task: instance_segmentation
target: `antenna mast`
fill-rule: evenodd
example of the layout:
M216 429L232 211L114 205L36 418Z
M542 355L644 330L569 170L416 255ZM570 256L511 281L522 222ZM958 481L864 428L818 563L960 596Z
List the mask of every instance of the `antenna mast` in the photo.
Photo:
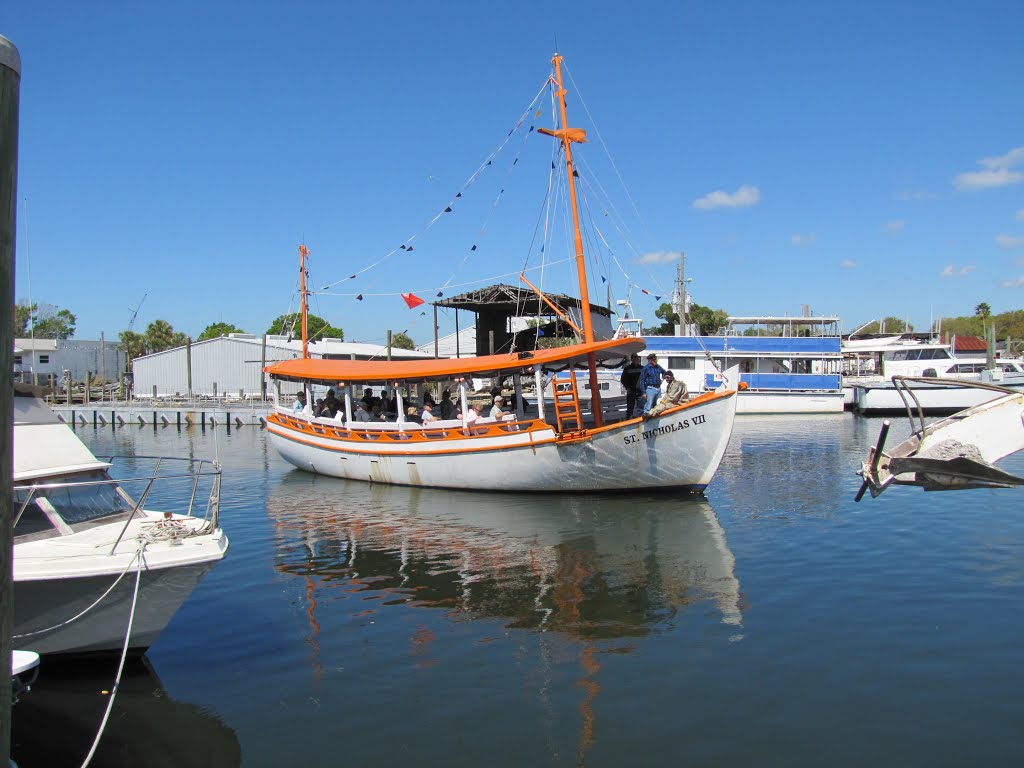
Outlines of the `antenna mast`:
M307 304L306 276L307 272L305 264L305 259L309 253L308 249L304 244L299 246L300 264L300 279L301 313L302 353L302 359L308 359Z

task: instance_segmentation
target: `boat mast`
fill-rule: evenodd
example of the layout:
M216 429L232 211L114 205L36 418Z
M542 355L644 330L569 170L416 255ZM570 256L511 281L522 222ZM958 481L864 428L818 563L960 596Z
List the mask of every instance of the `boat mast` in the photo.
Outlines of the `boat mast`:
M589 343L594 341L584 254L580 226L571 147L571 133L567 127L567 112L565 98L567 92L563 85L561 69L562 56L556 53L552 60L554 66L562 129L556 133L563 143L567 168L568 184L573 221L575 254L580 287L581 307L584 329L584 340Z
M591 317L588 285L580 226L571 147L572 141L586 141L585 132L568 128L565 96L567 92L563 84L561 65L563 57L556 52L551 60L554 67L561 122L561 129L553 132L543 131L560 139L564 148L574 231L574 241L576 262L580 289L581 310L584 340L588 343L594 342L593 326ZM588 357L591 391L591 408L596 426L602 426L603 420L601 415L600 398L597 376L596 354L590 353Z
M304 244L299 246L300 264L300 284L301 308L302 359L308 359L307 304L306 275L305 259L309 252L308 248Z

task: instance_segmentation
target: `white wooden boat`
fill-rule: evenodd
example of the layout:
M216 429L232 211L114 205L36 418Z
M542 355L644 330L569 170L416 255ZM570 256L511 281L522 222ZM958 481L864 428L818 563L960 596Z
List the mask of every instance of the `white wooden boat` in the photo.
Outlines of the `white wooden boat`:
M45 404L32 396L14 397L13 641L18 647L43 654L123 650L131 619L129 649L137 654L149 647L208 570L225 556L229 542L218 524L220 469L198 460L132 458L133 468L143 464L154 473L114 481L109 473L113 461L98 460L79 439ZM207 493L203 515L192 514ZM158 509L146 504L159 498ZM184 468L167 469L180 462Z
M645 349L642 338L596 340L591 315L572 159L572 144L585 141L585 131L567 127L560 55L554 55L551 82L562 126L554 130L537 129L559 141L572 216L582 327L564 318L578 333L578 343L553 348L469 358L416 361L368 361L309 359L305 352L300 359L277 362L265 368L275 383L275 409L266 422L273 443L283 459L304 470L345 478L400 485L487 490L538 491L625 490L643 488L676 488L700 492L710 483L729 442L736 410L735 374L720 387L667 410L648 421L637 418L614 421L616 414L607 413L599 395L598 366L622 366L631 354ZM468 414L468 380L499 377L512 379L517 410L500 420L462 418L423 425L403 421L410 390L432 383L456 384L462 414ZM281 382L298 382L313 403L312 387L335 387L344 397L344 421L314 419L309 411L295 413L281 404ZM591 387L590 419L584 417L576 375L567 377L572 386L558 393L549 412L543 398L529 412L523 405L523 382L532 380L536 391L542 391L549 372L586 368ZM398 423L354 422L352 403L354 391L385 382L397 401ZM303 318L306 304L305 269L300 261Z

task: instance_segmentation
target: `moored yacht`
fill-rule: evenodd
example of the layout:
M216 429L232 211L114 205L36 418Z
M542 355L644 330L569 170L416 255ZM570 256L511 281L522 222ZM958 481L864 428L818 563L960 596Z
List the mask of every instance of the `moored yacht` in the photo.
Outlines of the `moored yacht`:
M202 578L227 552L228 540L219 526L220 468L207 460L129 457L126 479L113 480L109 471L113 461L98 459L42 401L21 391L14 396L13 603L13 637L15 646L42 654L120 651L126 645L131 652L140 653L149 647Z

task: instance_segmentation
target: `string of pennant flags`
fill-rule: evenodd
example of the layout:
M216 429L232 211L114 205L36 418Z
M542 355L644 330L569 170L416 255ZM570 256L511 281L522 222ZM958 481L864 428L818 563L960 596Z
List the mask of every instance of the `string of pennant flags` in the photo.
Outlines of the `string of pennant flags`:
M356 293L334 293L331 289L346 282L352 281L381 265L398 253L413 253L415 241L427 232L444 216L453 212L458 203L507 147L515 134L526 125L538 101L551 84L549 77L501 142L474 171L445 206L416 232L397 247L390 250L380 258L349 275L324 286L317 294L354 297L355 301L364 301L366 295L381 296L399 295L409 310L413 310L427 302L414 292ZM505 191L502 185L492 202L484 221L475 234L473 241L461 260L448 278L434 294L437 299L443 298L448 289L489 282L505 277L512 277L521 273L509 273L461 284L454 284L453 280L471 256L478 251L479 245ZM595 230L615 262L615 266L625 274L624 270L604 236L595 225ZM522 150L521 146L506 169L506 177L518 164ZM660 301L662 296L631 282L632 287L639 288L641 293ZM530 125L521 137L523 143L535 130L535 126ZM602 284L608 284L608 277L600 274ZM544 253L545 247L542 242L539 247L540 254ZM536 109L535 116L539 117L542 110ZM557 261L545 265L549 267L561 262ZM573 261L572 257L560 261ZM556 166L552 160L552 171ZM575 168L572 173L578 177ZM531 271L525 268L521 272Z

